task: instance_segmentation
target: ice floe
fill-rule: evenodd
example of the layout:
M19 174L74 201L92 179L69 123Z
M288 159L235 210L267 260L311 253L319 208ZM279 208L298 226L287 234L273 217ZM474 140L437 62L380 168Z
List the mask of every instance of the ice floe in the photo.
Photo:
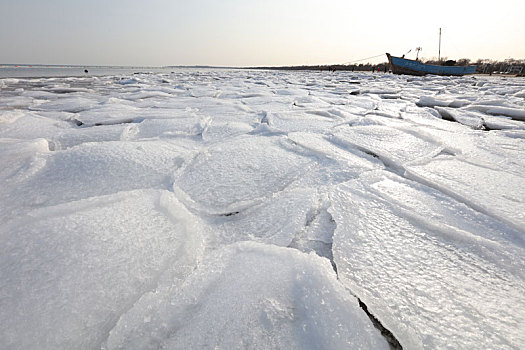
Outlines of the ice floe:
M482 344L511 350L525 341L521 326L525 320L523 295L525 288L523 255L525 246L523 233L438 191L385 172L378 172L338 186L330 210L337 225L333 245L333 255L341 281L362 298L367 306L400 341L406 348L475 348Z
M477 348L519 349L525 347L525 115L525 80L494 77L411 77L372 73L195 69L175 69L170 73L70 78L66 77L0 79L0 344L7 349L252 349L285 348L289 349L396 348L414 349Z
M248 242L219 249L208 255L197 270L178 288L170 283L165 287L160 285L158 295L147 295L122 317L107 339L107 349L159 348L178 349L198 348L259 349L283 348L294 349L317 348L322 349L359 348L388 349L388 345L359 307L356 299L338 282L329 261L312 254L307 255L296 250Z

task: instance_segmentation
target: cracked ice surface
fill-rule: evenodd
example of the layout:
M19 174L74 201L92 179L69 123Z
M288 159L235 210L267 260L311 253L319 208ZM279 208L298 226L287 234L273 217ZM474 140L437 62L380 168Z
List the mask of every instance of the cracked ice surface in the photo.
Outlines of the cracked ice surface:
M278 348L297 349L312 348L327 349L354 348L384 349L388 348L386 341L377 336L377 332L357 305L357 301L337 280L329 261L312 254L307 255L296 250L249 242L227 246L210 253L195 272L178 289L171 285L160 286L158 295L147 295L128 312L111 332L107 342L107 349L154 348L180 349L217 347L226 349L249 348L255 347L265 349Z
M388 348L387 342L362 310L357 297L404 348L486 348L517 349L525 347L525 140L525 80L493 77L407 77L382 74L211 70L176 70L170 74L68 78L0 79L0 344L9 349L289 348L294 349Z
M2 272L2 297L0 301L3 316L0 337L5 348L35 349L40 348L92 348L100 345L121 314L131 307L141 295L155 287L161 275L166 271L175 268L179 279L187 275L202 252L202 240L198 235L198 220L186 211L169 191L141 190L97 197L34 210L2 227L2 254L0 261Z
M338 225L334 237L334 258L341 281L358 294L371 310L375 310L385 326L401 339L402 344L410 348L475 348L480 344L489 344L497 348L512 348L524 341L522 327L525 321L523 292L525 291L523 249L525 245L523 234L488 216L482 214L440 192L384 172L379 172L356 181L343 184L336 190L331 211Z

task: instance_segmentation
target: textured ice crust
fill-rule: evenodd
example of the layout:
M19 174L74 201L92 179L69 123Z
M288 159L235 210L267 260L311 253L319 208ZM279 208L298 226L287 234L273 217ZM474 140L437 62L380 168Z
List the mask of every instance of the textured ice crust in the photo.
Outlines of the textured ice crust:
M181 277L191 271L202 251L202 232L197 219L187 212L169 191L140 190L99 197L35 210L7 225L2 226L0 268L2 272L2 295L0 307L3 316L0 337L5 348L36 349L86 349L99 347L122 313L132 306L143 293L155 289L161 274L169 268L175 268Z
M160 293L154 298L146 298L120 319L108 338L106 349L163 348L171 349L206 348L237 349L273 349L277 348L296 349L339 349L346 348L387 349L388 345L359 307L356 299L338 282L329 261L312 254L307 255L294 250L249 242L227 246L210 253L189 278L179 287L169 284L159 287Z
M334 259L342 282L357 293L388 329L401 339L404 346L411 348L475 348L480 344L488 344L500 349L511 349L525 341L523 334L525 299L525 267L523 256L525 249L523 234L488 216L484 215L437 191L387 173L379 172L355 181L340 185L334 194L331 212L338 225L334 237Z
M185 168L180 177L176 179L174 185L184 191L197 206L211 213L218 214L238 211L275 193L283 191L298 178L304 169L308 166L309 160L286 149L294 146L284 144L288 141L281 136L269 137L242 136L235 139L235 141L224 142L217 146L211 147L196 156L192 163ZM281 167L284 163L287 167Z
M68 78L0 79L0 348L13 349L385 349L389 347L362 308L366 309L406 349L525 349L525 80L493 77L409 77L386 74L192 69L176 69L170 74Z

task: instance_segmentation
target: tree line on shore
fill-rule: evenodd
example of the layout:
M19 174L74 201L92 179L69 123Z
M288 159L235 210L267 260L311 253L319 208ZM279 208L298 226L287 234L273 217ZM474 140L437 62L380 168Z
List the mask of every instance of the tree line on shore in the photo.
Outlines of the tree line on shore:
M448 61L448 64L462 66L473 65L477 66L476 72L490 74L494 73L525 74L525 59L506 59L502 61L487 59L479 59L475 61L465 58L460 59L456 61L450 61L445 57L440 60L434 58L420 60L424 63L429 64L441 65ZM250 67L257 69L282 70L306 70L329 71L359 71L386 72L390 70L388 62L373 64L369 63L359 64L346 64L318 65L285 66L271 67Z
M345 65L341 64L325 65L312 65L290 66L262 67L249 67L255 69L284 70L306 70L329 71L376 71L379 69L384 72L385 66L388 70L388 62L384 62L379 64L370 64L370 63L355 65Z

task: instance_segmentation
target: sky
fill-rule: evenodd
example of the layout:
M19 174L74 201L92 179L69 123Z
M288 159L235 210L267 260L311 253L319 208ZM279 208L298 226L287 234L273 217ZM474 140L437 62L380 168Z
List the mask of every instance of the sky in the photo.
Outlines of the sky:
M441 56L451 59L525 59L525 53L525 0L501 0L494 2L451 0L428 1L278 0L147 0L92 0L88 1L68 0L0 0L0 63L154 66L179 65L261 66L341 64L387 53L400 56L412 49L407 58L414 58L415 47L423 47L418 57L429 58L438 56L439 28L442 28ZM377 63L386 61L386 55L355 63Z

